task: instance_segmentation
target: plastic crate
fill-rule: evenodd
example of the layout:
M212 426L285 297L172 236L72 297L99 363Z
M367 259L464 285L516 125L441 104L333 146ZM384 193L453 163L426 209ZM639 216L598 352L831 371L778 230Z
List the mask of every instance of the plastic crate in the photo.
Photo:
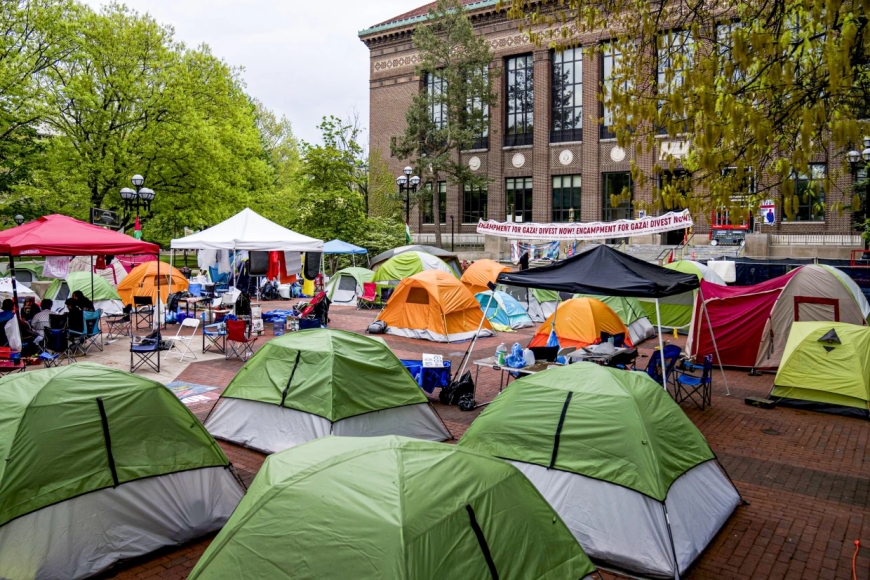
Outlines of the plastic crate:
M451 361L443 361L444 366L440 368L424 368L421 360L400 359L403 364L420 387L427 393L432 393L436 387L445 387L450 384L451 376Z

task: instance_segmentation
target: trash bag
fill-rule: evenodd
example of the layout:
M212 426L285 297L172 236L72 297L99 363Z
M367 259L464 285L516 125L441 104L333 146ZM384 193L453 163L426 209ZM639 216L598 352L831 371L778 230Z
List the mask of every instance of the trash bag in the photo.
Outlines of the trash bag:
M235 310L236 316L251 316L251 304L250 295L246 292L242 291L236 301L235 306Z
M369 325L366 332L370 334L382 334L386 333L387 325L385 322L380 320L376 320Z
M439 400L442 404L449 405L457 405L463 396L469 395L471 399L471 408L474 408L474 383L471 375L471 371L465 371L459 379L452 382L446 387L442 388L439 394Z

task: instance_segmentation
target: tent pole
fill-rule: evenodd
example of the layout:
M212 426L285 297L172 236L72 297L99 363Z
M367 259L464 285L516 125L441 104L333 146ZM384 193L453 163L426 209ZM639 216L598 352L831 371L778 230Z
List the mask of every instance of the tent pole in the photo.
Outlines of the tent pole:
M658 332L658 337L660 356L660 363L662 382L663 387L667 392L667 387L666 366L664 356L664 348L662 334L659 298L655 297L655 302L657 322Z
M171 248L170 253L170 266L168 282L169 286L169 290L171 291L172 285L172 272L174 268L174 250L175 249ZM186 259L185 261L185 267L186 265Z
M17 315L19 311L16 279L14 273L14 257L11 252L8 256L9 258L9 272L10 270L14 307L14 311Z
M728 386L726 377L719 353L708 311L703 295L702 291L699 286L699 296L701 299L702 305L706 318L710 332L713 345L717 360L723 379L727 396L730 396L730 390ZM700 339L700 332L699 337Z
M160 336L159 329L160 331L160 320L159 322L160 312L161 297L160 290L160 256L159 251L156 255L157 263L157 300L155 305L156 311L156 328L158 331L158 336ZM159 349L159 343L158 346Z
M93 254L90 257L90 265L91 273L90 271L91 293L91 300L94 301L94 279L95 271L94 267Z

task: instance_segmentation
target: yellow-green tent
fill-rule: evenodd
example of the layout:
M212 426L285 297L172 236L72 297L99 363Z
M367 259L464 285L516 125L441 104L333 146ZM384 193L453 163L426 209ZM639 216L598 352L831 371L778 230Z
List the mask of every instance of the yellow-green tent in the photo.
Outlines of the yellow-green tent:
M781 404L870 418L870 327L851 324L825 321L793 322L770 397Z

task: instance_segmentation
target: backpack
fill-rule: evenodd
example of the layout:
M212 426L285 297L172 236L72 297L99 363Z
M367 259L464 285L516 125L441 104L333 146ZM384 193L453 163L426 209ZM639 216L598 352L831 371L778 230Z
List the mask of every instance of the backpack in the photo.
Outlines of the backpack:
M380 320L376 320L369 325L366 332L370 334L382 334L386 333L387 325L385 322Z

